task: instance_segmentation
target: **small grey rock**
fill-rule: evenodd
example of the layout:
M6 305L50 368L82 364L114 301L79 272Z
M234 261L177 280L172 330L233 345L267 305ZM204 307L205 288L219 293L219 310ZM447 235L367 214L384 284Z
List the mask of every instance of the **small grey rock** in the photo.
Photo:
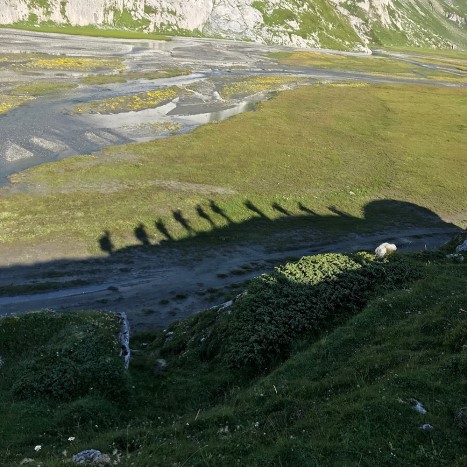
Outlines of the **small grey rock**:
M467 238L464 242L457 246L455 252L458 253L467 252Z
M426 423L421 426L421 429L425 431L431 431L435 428L430 424Z
M111 462L110 456L102 453L98 450L92 449L82 451L76 454L72 457L72 462L76 464L88 464L97 466L104 465L112 463Z
M160 373L168 366L168 362L164 359L158 359L154 367L154 372L156 375Z
M426 414L427 412L426 408L418 401L414 399L411 399L410 402L412 405L413 409L422 414Z
M467 431L467 407L462 407L459 411L455 418L455 420L460 429L464 430L462 431Z

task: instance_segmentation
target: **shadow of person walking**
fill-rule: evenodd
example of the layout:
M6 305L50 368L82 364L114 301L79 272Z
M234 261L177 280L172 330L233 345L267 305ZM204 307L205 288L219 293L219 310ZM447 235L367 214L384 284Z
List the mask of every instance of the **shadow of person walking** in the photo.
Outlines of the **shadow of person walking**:
M173 211L173 218L187 231L189 235L195 235L196 231L192 228L189 222L183 215L180 209L176 211Z
M144 224L140 223L134 230L134 234L137 239L145 246L149 246L150 244L149 237L145 227Z
M114 247L115 248L110 237L110 233L107 229L104 233L98 240L99 245L101 250L111 255L114 251Z
M233 221L226 213L215 201L211 200L209 202L209 206L212 211L220 216L226 220L229 224L233 224Z
M174 239L170 233L162 219L159 218L156 222L155 220L155 226L158 231L167 239L165 240L173 241Z
M217 226L215 224L209 215L203 208L201 205L197 205L196 207L196 211L200 218L205 219L211 226L213 229Z

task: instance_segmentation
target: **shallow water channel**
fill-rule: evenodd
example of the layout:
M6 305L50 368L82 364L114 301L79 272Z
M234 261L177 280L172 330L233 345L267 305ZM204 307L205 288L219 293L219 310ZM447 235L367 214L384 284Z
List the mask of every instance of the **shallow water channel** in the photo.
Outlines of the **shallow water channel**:
M255 103L266 98L266 94L259 94L234 102L223 102L212 85L212 95L200 94L189 94L175 99L158 107L139 111L122 112L113 114L77 114L73 109L78 105L94 100L134 94L169 86L185 86L188 90L190 85L208 79L208 75L194 74L185 77L151 81L145 80L115 85L102 86L97 90L92 87L85 90L78 89L59 98L39 98L0 117L0 183L5 183L8 175L33 166L75 155L92 153L108 146L165 137L175 134L186 133L203 124L215 121L221 121L245 111L253 110Z
M87 74L63 70L26 72L7 66L0 67L0 91L17 84L68 82L77 85L75 89L37 98L22 106L0 116L0 185L7 183L7 176L30 167L80 154L88 154L109 146L145 141L188 132L200 125L229 118L242 112L253 110L257 102L267 99L271 91L319 82L348 81L415 83L413 79L378 76L358 72L306 67L291 67L279 64L268 57L269 53L288 49L283 47L233 41L185 38L174 38L170 41L138 41L47 34L0 29L0 53L45 53L73 57L112 58L121 60L129 73L143 73L177 68L192 71L187 75L153 80L132 78L128 82L99 85L83 84L82 78ZM76 107L93 101L132 95L175 86L183 91L175 98L161 102L161 106L139 111L124 111L117 113L77 113ZM223 85L241 84L254 77L266 77L272 75L287 78L281 86L280 79L276 88L261 89L250 87L236 95L222 96Z

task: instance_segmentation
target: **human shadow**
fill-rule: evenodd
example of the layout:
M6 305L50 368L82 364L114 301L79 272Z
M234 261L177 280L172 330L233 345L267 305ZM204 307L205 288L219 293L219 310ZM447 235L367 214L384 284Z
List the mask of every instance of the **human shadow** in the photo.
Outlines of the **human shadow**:
M165 224L162 219L159 219L155 221L155 226L158 231L164 236L166 240L173 241L174 239L168 230Z
M109 230L105 230L102 236L98 239L98 243L101 250L106 253L111 254L114 252L114 243L113 245L111 238Z
M197 205L196 207L196 211L199 217L205 220L210 224L213 229L216 228L216 225L212 219L209 215L203 208L201 205Z
M297 205L300 211L301 211L307 214L313 215L317 215L315 211L312 210L306 206L301 202L300 201Z
M225 210L220 207L217 203L210 199L209 203L210 209L216 214L217 214L223 218L228 222L226 223L232 224L234 223L232 219L226 214Z
M253 203L249 200L248 200L244 202L244 206L251 211L256 214L261 218L266 220L270 220L269 219L264 213L261 209L260 209Z
M275 202L271 204L272 209L273 209L278 212L285 215L286 216L291 216L292 214L292 213L280 205L276 202Z
M151 245L148 234L146 228L144 224L140 223L134 230L134 234L137 240L139 240L144 246L148 246Z
M187 232L190 236L196 234L196 232L190 224L189 220L185 218L181 210L177 210L172 213L174 220L178 222Z

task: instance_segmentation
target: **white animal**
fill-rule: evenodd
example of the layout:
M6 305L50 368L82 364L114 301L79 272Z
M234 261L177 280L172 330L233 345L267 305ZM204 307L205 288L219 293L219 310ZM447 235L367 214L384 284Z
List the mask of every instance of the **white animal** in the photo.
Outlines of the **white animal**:
M375 253L378 258L381 259L390 254L394 253L397 249L396 245L388 243L383 243L375 249Z

